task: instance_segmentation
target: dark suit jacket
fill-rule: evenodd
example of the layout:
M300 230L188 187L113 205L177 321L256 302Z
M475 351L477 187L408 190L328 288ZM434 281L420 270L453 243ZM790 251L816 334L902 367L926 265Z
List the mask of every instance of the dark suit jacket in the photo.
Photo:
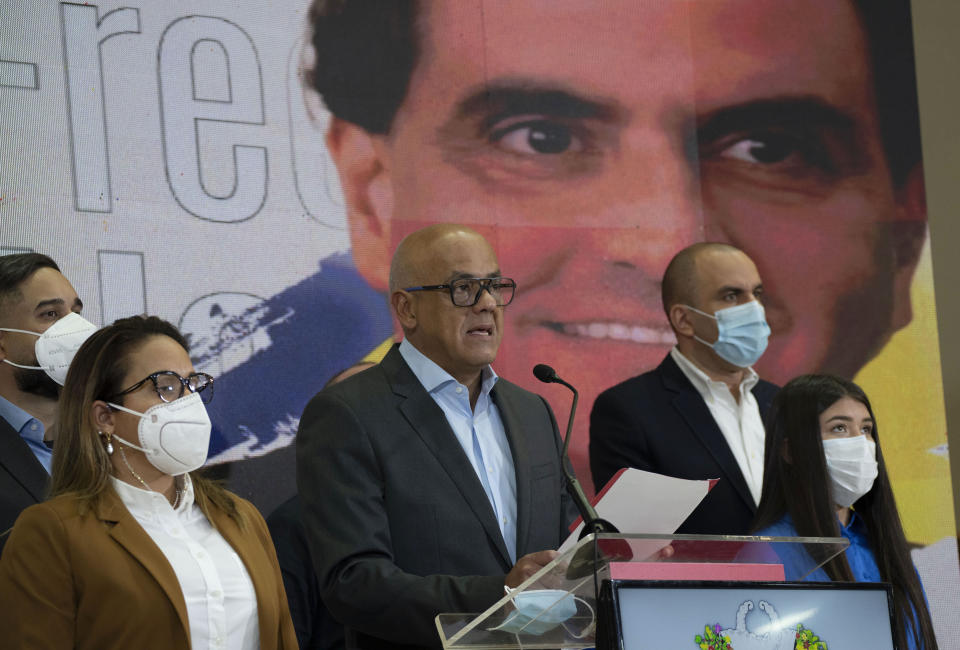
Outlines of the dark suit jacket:
M339 650L345 647L343 626L333 619L321 600L319 583L312 563L307 535L302 520L302 509L299 496L294 495L275 510L266 520L277 554L292 619L300 650Z
M4 418L0 417L0 555L9 536L9 532L20 513L26 508L44 499L49 483L49 474L18 433Z
M110 488L96 508L80 513L75 497L65 494L26 509L19 518L0 563L0 627L3 647L26 649L100 650L106 648L139 648L190 649L187 609L178 579L166 557ZM261 650L296 650L295 636L272 543L263 518L249 502L237 498L238 509L247 517L248 525L243 531L223 512L214 508L211 521L238 555L249 573L256 595Z
M434 619L438 613L481 612L504 596L504 577L513 565L482 485L441 410L413 374L395 345L380 364L320 392L308 405L302 417L297 440L297 479L306 525L325 603L334 616L348 627L347 647L440 646ZM575 513L563 489L556 422L545 400L500 378L492 392L507 432L515 465L517 492L517 557L540 550L558 548Z
M678 533L707 534L747 534L757 509L740 469L724 437L700 394L669 355L655 370L630 379L603 392L594 403L590 418L590 463L595 486L598 491L623 467L631 467L685 479L721 479L680 527ZM761 379L752 390L763 418L766 414L778 387Z

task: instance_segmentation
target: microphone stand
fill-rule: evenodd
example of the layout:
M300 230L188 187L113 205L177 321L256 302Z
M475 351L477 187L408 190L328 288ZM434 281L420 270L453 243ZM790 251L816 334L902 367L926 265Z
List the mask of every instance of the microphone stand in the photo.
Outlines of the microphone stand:
M583 539L587 535L597 535L603 533L619 533L618 529L610 522L600 517L586 496L570 465L568 451L579 395L576 389L557 375L554 369L544 364L538 364L534 369L534 375L543 383L558 383L569 389L574 394L561 453L561 465L564 475L567 492L573 500L584 522L579 538ZM599 598L599 586L596 568L600 566L601 560L628 559L633 555L628 545L614 543L601 545L595 536L593 544L578 551L570 561L567 570L567 576L572 579L593 573L595 597Z
M579 397L578 392L573 386L558 376L554 371L550 383L562 384L572 392L573 398L561 453L561 462L566 484L567 491L573 500L584 522L583 528L579 536L580 539L590 534L607 533L618 533L619 531L612 523L600 517L586 496L579 481L573 472L570 463L568 452Z
M576 389L557 375L554 369L544 364L538 364L533 371L537 379L545 383L559 383L574 393L561 452L561 465L564 475L567 492L573 500L584 522L579 538L583 539L587 535L594 535L593 543L580 549L570 558L566 572L566 577L572 580L593 574L593 580L598 630L603 624L602 622L612 617L612 605L601 600L601 593L598 574L601 566L605 563L632 559L633 553L629 543L622 539L600 540L596 537L602 533L619 533L618 529L610 522L600 517L586 496L572 469L568 455L568 451L579 395Z

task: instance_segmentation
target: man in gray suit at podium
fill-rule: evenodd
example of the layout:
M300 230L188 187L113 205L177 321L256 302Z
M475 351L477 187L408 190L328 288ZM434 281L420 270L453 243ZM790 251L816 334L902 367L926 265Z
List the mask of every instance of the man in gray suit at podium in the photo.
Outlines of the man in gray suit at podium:
M304 410L297 439L298 488L304 505L304 516L324 601L333 615L347 626L347 647L438 647L440 643L433 617L442 612L481 612L554 558L575 512L564 490L559 454L560 442L553 413L542 398L498 377L491 367L503 334L503 312L517 288L511 279L502 277L494 250L478 232L460 226L439 224L416 231L399 243L390 268L390 303L405 337L379 364L317 394Z

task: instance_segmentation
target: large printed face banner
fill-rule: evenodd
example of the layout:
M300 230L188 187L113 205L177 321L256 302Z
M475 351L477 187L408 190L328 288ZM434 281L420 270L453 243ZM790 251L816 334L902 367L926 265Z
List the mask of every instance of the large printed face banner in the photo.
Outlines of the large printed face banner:
M503 273L519 283L495 367L500 375L546 396L564 425L570 397L562 388L536 383L531 367L546 362L581 391L571 456L584 485L590 487L587 446L589 408L600 390L659 365L674 342L660 303L660 278L672 254L696 240L728 241L752 256L763 279L771 345L756 367L762 378L781 384L803 372L826 371L857 379L871 396L907 537L950 576L956 575L955 537L916 109L909 8L897 2L745 0L455 1L429 3L413 16L402 2L387 2L370 18L310 32L306 2L244 3L210 1L62 3L47 1L4 3L0 12L0 246L3 252L34 250L52 255L81 294L88 319L102 323L142 311L166 317L188 334L196 367L217 376L212 457L234 489L268 513L295 490L292 443L303 406L332 374L364 357L380 358L394 333L385 293L390 256L399 239L424 224L453 221L479 229L495 246Z

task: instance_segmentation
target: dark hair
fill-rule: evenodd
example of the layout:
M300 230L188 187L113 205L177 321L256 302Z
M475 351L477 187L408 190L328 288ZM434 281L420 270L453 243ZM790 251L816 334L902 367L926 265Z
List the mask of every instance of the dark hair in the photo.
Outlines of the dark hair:
M114 396L126 387L121 385L129 367L129 357L149 339L156 336L168 336L188 351L187 341L173 325L155 316L134 316L118 320L92 334L79 349L70 365L59 402L57 439L52 460L50 495L73 494L81 503L81 508L94 506L108 488L112 464L92 420L91 414L94 401L110 399L118 401ZM242 528L247 524L232 495L219 485L192 471L190 475L197 504L213 525L210 510L215 507L225 512Z
M374 134L387 134L405 96L420 50L417 28L420 5L414 0L315 0L309 14L315 58L309 81L322 96L327 107L336 117L357 125ZM866 34L884 150L894 183L899 186L921 159L919 121L911 18L909 0L853 0Z
M765 461L762 493L753 529L757 531L771 526L789 514L799 537L840 537L840 530L835 507L829 493L829 482L819 423L820 415L840 399L849 397L863 404L874 419L873 436L877 443L878 475L870 491L854 503L855 510L866 526L869 542L882 578L893 585L895 612L895 630L900 646L905 648L908 629L913 631L914 647L935 650L937 645L920 580L912 563L882 455L877 425L869 400L861 388L852 382L830 375L803 375L792 380L779 391L767 416ZM826 563L824 568L832 580L853 581L854 577L844 553Z
M853 0L867 37L874 92L883 147L894 183L898 186L905 182L910 173L922 160L921 140L911 8L909 0Z
M59 272L60 269L53 259L46 255L38 253L19 253L0 256L0 311L6 301L14 298L19 301L23 297L19 287L36 272L43 268L51 268Z
M419 51L414 25L417 7L415 0L317 0L310 9L309 20L313 28L312 42L316 56L313 69L309 72L311 84L321 94L328 109L339 118L358 125L371 133L384 134L388 132L394 117L404 99Z

